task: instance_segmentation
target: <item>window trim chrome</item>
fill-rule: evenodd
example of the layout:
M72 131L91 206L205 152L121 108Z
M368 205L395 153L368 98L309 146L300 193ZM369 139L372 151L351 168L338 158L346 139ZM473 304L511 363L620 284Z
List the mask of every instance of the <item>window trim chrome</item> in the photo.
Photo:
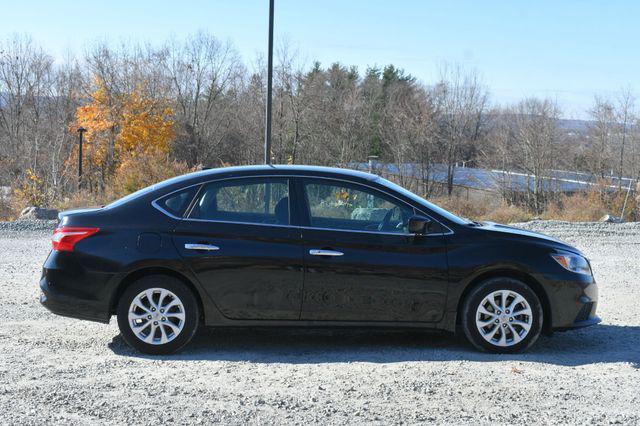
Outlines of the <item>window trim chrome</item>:
M229 180L272 177L279 178L304 178L337 181L366 187L382 193L419 212L447 230L446 232L423 235L420 236L425 237L453 235L454 231L446 225L435 219L429 214L392 194L379 188L345 179L331 177L308 175L274 174L256 175L225 177L217 179L213 179L197 183L180 188L152 200L151 205L162 213L173 219L181 221L186 221L248 225L279 227L289 228L327 231L350 232L372 234L403 236L417 236L413 233L397 233L381 231L351 230L347 229L325 228L306 226L286 225L262 223L189 218L188 214L190 214L194 206L190 206L185 212L186 216L178 217L163 209L158 203L159 200L173 194L195 186L203 186L215 182L219 182ZM200 191L196 191L194 198L198 197ZM291 202L288 207L291 209ZM288 214L291 216L291 210Z
M184 219L182 218L174 215L163 208L159 205L157 201L160 199L158 198L159 199L154 199L151 203L152 206L156 209L160 211L160 212L173 219L180 220ZM170 193L166 195L170 195L173 193ZM163 197L165 196L161 197L159 198L165 198Z
M196 183L198 184L193 184L170 192L166 194L151 201L151 205L158 210L164 214L174 219L178 220L182 220L184 218L175 215L171 213L159 205L158 201L165 198L177 193L181 192L190 188L202 185L201 183ZM183 214L185 214L191 210L193 201L199 194L200 190L199 189L195 191L192 199L187 206Z

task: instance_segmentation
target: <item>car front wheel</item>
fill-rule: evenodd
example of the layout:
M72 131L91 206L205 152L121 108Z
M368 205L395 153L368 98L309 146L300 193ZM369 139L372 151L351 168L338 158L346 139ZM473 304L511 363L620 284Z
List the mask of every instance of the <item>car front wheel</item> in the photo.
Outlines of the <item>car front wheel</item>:
M119 328L124 339L131 346L144 353L156 355L173 353L181 349L190 342L197 330L200 316L198 303L193 293L186 285L176 278L160 275L142 277L127 288L120 299L117 309L117 316Z
M543 321L543 310L539 299L533 290L521 281L510 278L494 278L482 282L469 293L464 302L462 316L462 325L467 338L477 349L497 353L511 353L524 351L536 341L541 333Z

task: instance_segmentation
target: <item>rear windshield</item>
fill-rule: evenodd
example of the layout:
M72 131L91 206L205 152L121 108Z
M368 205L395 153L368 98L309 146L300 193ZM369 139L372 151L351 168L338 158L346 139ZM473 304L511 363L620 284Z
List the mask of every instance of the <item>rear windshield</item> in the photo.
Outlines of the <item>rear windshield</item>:
M184 175L174 177L166 180L141 189L115 201L105 206L106 209L117 207L148 194L154 191L159 190L163 188L191 177L195 177L202 174L207 173L207 170L196 172Z
M113 202L105 206L106 209L117 207L151 192L157 189L160 184L156 184L141 189L128 195Z

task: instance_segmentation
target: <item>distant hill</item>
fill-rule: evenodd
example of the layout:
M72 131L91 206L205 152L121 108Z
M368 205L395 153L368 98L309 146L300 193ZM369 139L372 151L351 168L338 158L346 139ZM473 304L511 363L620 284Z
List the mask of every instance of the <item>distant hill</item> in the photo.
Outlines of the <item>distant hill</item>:
M559 128L565 131L570 132L583 132L587 131L593 122L588 120L568 119L560 119L558 123Z
M560 119L558 123L559 128L567 132L573 132L577 133L586 132L592 124L594 122L589 120L573 119ZM3 104L6 102L6 97L4 93L0 92L0 108L4 106Z

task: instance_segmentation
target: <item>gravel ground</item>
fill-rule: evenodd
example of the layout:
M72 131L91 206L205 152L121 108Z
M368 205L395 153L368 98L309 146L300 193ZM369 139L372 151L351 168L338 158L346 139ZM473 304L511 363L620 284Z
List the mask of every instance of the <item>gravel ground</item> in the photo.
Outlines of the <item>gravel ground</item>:
M240 423L287 423L376 424L429 422L464 424L513 423L640 424L640 288L635 278L640 274L640 224L572 224L556 222L533 222L521 226L554 235L583 249L592 261L601 294L599 313L605 321L600 326L543 337L524 355L501 356L477 353L464 341L446 336L417 333L322 331L205 331L183 354L155 358L138 355L126 347L113 320L109 326L54 316L37 303L39 270L48 252L51 223L21 224L0 224L0 338L0 424L77 424Z

